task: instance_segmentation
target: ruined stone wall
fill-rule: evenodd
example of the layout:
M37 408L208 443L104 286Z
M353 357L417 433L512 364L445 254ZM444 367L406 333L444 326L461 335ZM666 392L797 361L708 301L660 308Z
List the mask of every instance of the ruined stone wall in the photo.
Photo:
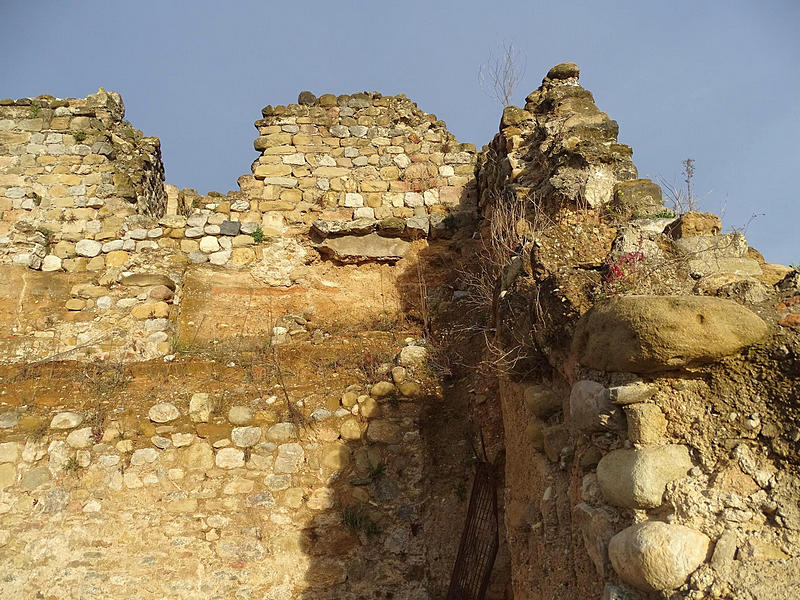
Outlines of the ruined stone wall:
M166 207L166 196L163 189L164 172L158 139L145 137L124 120L124 106L118 93L100 91L83 99L57 99L49 96L0 102L0 260L41 270L81 270L81 257L95 258L101 254L93 248L120 238L125 217L132 215L162 216Z
M252 165L253 174L239 177L239 191L203 194L164 184L157 138L145 138L121 119L125 111L118 94L102 91L85 99L59 100L43 97L0 105L9 119L0 120L3 148L1 186L0 259L44 274L11 269L0 296L8 310L0 322L0 349L5 360L35 360L59 356L144 360L167 354L176 346L235 336L262 340L281 317L315 303L274 300L257 287L289 288L296 296L297 286L326 287L327 296L341 291L324 280L322 258L332 258L334 264L374 262L393 264L409 253L416 240L448 236L475 218L475 146L458 143L443 123L404 97L383 97L378 93L336 97L301 94L304 104L264 108L255 147L262 154ZM236 301L224 311L216 309L221 300L207 304L204 289L191 288L189 302L210 314L198 316L189 306L178 328L185 272L203 266L228 268L250 296L245 307ZM397 277L390 273L377 275L380 307L366 307L366 313L397 311L399 293L386 293ZM260 309L275 312L265 321L246 314Z
M800 545L800 462L795 445L799 419L797 375L800 340L791 308L800 294L797 271L764 262L739 233L722 234L718 217L694 213L676 216L663 208L658 187L646 180L637 180L629 149L616 143L616 125L594 107L590 94L578 85L575 64L557 65L528 100L525 110L506 108L500 132L480 164L481 207L488 227L510 213L519 219L509 223L516 245L503 268L495 301L496 341L503 356L518 359L500 363L500 397L506 436L506 528L512 556L515 598L794 598L799 593Z
M288 388L272 390L270 365L259 361L248 367L186 362L140 369L98 367L83 374L62 365L40 372L59 393L54 405L22 404L25 392L3 380L0 421L0 595L9 598L220 598L224 597L289 599L370 598L376 586L402 598L427 598L426 543L422 539L422 476L425 457L420 432L421 388L408 350L397 357L408 368L398 367L369 386L352 370L297 382L288 373L283 376ZM302 360L283 363L290 369L301 368Z

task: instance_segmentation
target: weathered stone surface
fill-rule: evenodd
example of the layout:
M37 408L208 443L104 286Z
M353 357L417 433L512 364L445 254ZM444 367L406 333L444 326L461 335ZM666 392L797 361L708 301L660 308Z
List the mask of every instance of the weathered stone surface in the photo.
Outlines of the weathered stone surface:
M81 449L90 447L94 441L91 427L85 427L85 428L74 430L70 432L66 439L67 444L73 448Z
M647 179L637 179L617 183L613 189L613 201L617 209L623 211L623 214L630 214L636 217L647 217L658 214L664 210L662 199L661 187Z
M120 280L121 285L132 287L150 287L159 285L163 285L174 291L177 288L175 282L168 276L156 273L134 273L132 274L123 276Z
M597 467L597 475L598 483L605 499L611 504L629 508L653 508L662 505L662 497L667 483L685 476L693 466L687 446L677 445L666 445L632 449L621 449L612 451L601 459Z
M397 358L398 364L403 367L412 368L418 367L423 362L427 359L428 352L427 348L420 346L406 346L401 349Z
M662 442L666 431L667 421L663 413L659 407L654 404L644 403L627 404L624 409L627 417L628 431L628 436L631 442L635 444L656 444Z
M256 445L261 438L262 432L260 427L250 426L244 427L234 427L231 433L231 438L235 445L241 447L250 447Z
M228 421L232 424L241 426L250 424L253 419L253 412L249 407L237 405L230 408L228 414Z
M680 216L680 218L670 225L664 233L676 239L702 235L716 235L720 233L721 229L721 221L719 217L711 213L702 213L691 211Z
M165 402L154 405L150 408L148 415L151 421L158 423L164 423L172 421L180 417L180 412L173 404Z
M526 387L524 391L524 400L527 408L532 411L535 416L543 419L548 417L561 409L561 400L553 391L549 386L538 384L533 384Z
M369 423L367 430L367 439L372 442L393 443L399 442L401 433L399 427L391 422L380 420L374 420Z
M609 556L614 569L626 583L644 591L657 591L672 590L681 586L695 569L705 560L710 541L708 537L693 529L680 525L672 525L655 521L649 521L626 528L611 539L609 546Z
M374 232L364 236L349 236L327 239L317 246L320 252L340 262L347 263L357 263L371 260L393 262L399 260L408 252L410 245L408 241L383 237Z
M737 303L719 298L684 296L621 296L596 305L579 320L573 342L573 349L581 364L598 370L648 373L715 361L762 340L767 335L767 326L757 315Z
M222 448L216 453L215 462L216 466L227 469L242 467L244 466L244 452L236 448Z
M89 257L89 258L97 256L102 252L102 244L94 240L83 239L77 242L75 248L75 252L80 256Z
M570 395L570 415L569 426L573 431L586 432L599 431L611 429L620 429L624 423L624 418L618 406L612 403L607 389L601 384L588 380L580 380L573 385Z
M297 428L293 423L287 422L281 422L270 427L266 435L267 439L276 443L282 443L297 438Z
M50 428L55 429L71 429L76 427L82 423L83 419L83 415L75 412L62 412L55 415L51 421Z
M213 409L213 403L208 393L194 393L190 399L189 410L190 419L194 422L207 423Z
M387 397L393 395L397 393L397 389L391 382L385 381L380 381L373 385L370 391L370 395L376 398L382 398Z
M130 464L133 466L138 466L155 462L158 457L158 452L153 448L147 448L135 450L131 456Z
M299 471L305 460L305 454L302 446L297 443L286 443L278 446L278 455L275 461L275 471L279 473L295 473Z

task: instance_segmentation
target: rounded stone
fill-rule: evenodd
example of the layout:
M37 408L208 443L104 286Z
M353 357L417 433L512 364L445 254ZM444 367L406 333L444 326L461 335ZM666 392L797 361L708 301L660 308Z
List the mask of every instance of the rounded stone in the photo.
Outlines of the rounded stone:
M281 422L271 426L267 432L267 439L276 443L282 443L295 438L296 436L296 428L294 424L287 422Z
M686 526L651 521L638 524L627 528L611 538L609 545L609 557L613 567L625 583L645 591L657 591L672 590L681 586L686 580L705 560L710 542L709 538L703 534Z
M149 410L148 415L151 421L158 423L164 423L172 421L180 417L180 412L173 404L164 402L166 403L160 403L155 405Z
M420 346L406 346L400 350L397 362L400 366L413 368L419 366L426 358L428 354L428 350L424 347Z
M422 394L422 390L419 384L413 381L407 380L399 384L398 387L401 396L408 398L419 398Z
M91 258L99 255L102 250L102 244L99 242L94 240L84 239L76 243L75 252L80 256Z
M45 256L42 262L41 270L48 272L61 270L62 266L62 259L55 255L51 254L46 256Z
M382 398L394 395L397 390L395 386L391 382L385 381L380 381L372 386L370 391L370 395L376 398Z
M619 296L597 304L581 317L576 327L572 349L582 365L601 371L648 373L713 362L760 341L768 334L767 324L750 310L733 301L714 297L682 296Z
M236 405L230 408L228 415L228 421L232 424L241 426L250 424L253 419L253 413L251 409L245 406Z
M210 236L204 236L200 241L199 249L203 252L207 254L216 252L220 250L220 246L218 241L216 237Z
M50 428L55 429L72 429L78 426L83 420L83 415L73 412L62 412L55 415L51 421Z
M549 70L546 77L552 80L560 80L579 77L580 70L577 64L573 62L565 62L556 65Z
M252 426L247 426L243 427L234 427L231 433L231 438L235 445L239 447L250 447L256 445L261 438L262 432L260 427Z
M133 452L130 463L133 466L137 466L154 462L158 457L158 452L153 448L147 448L143 449L139 449Z
M340 434L342 439L350 441L362 439L361 438L362 433L360 424L358 420L354 418L350 418L343 422L340 427Z
M654 508L660 506L663 500L662 496L668 483L676 479L684 477L693 466L687 447L682 445L664 445L633 449L619 449L606 454L599 462L597 469L598 483L605 499L612 505L630 508Z
M308 91L301 91L298 97L298 104L303 105L313 105L317 102L317 98L312 92Z

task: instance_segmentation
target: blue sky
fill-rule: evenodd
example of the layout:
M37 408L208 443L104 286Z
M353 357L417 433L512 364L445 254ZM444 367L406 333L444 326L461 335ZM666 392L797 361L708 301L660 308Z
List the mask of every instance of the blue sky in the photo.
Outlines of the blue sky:
M161 137L168 182L202 191L236 189L236 180L257 156L251 145L262 105L292 103L303 88L319 94L378 90L385 94L405 93L425 111L437 114L460 140L485 145L496 131L501 107L478 85L478 69L502 44L513 43L525 60L525 73L514 97L519 106L553 64L569 60L580 64L582 84L593 92L599 107L620 123L620 140L634 147L634 159L642 175L681 183L681 160L695 159L695 188L706 210L721 213L726 227L745 228L750 243L773 262L800 263L798 192L794 176L800 166L800 4L797 0L729 1L474 1L446 2L268 1L194 2L42 1L34 3L0 0L0 97L21 97L49 93L59 97L84 96L102 87L122 93L129 120L146 134Z

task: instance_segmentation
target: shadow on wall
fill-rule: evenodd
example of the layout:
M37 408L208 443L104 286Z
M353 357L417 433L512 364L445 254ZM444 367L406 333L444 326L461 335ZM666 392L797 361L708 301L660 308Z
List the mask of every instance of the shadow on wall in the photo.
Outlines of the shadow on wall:
M347 423L338 439L326 441L318 463L307 465L322 472L326 486L306 492L305 507L312 509L296 541L303 560L293 568L305 570L303 600L330 598L422 599L445 598L463 526L474 472L477 430L484 430L490 456L502 460L502 430L497 430L499 418L495 405L483 405L495 420L488 425L471 416L474 401L466 362L475 357L476 340L464 335L450 336L464 321L465 311L453 298L458 282L460 264L470 263L472 226L471 222L443 238L435 239L398 263L397 291L404 313L419 326L432 358L425 368L408 369L405 380L387 375L372 382L370 399L360 402L361 416ZM507 551L503 542L487 598L508 598L509 577ZM275 589L268 598L289 598L290 587L283 596ZM442 382L441 388L423 385L427 381ZM345 394L345 406L356 399ZM418 382L422 382L424 391L417 396ZM461 357L448 364L449 355ZM498 469L502 486L502 463ZM307 435L317 435L309 428Z

